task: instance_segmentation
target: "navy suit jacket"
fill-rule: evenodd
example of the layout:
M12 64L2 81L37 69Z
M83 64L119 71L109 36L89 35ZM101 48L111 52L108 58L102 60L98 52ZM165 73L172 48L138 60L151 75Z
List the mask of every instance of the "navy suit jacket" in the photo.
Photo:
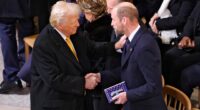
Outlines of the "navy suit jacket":
M131 42L129 52L125 55L124 51L122 55L121 66L121 72L120 77L122 81L125 81L128 89L127 94L128 101L124 105L124 110L165 110L167 109L164 102L161 93L162 95L161 74L161 58L159 48L154 37L146 30L142 28L140 28L136 34ZM108 77L113 76L113 75L103 74L102 77L102 81L109 80Z
M140 28L138 32L136 34L131 42L129 51L125 54L122 55L122 65L121 63L122 68L121 79L126 82L128 89L127 95L128 101L124 106L125 110L165 110L166 108L164 101L163 101L161 93L162 93L161 76L161 58L158 45L157 45L156 41L152 35L148 32Z

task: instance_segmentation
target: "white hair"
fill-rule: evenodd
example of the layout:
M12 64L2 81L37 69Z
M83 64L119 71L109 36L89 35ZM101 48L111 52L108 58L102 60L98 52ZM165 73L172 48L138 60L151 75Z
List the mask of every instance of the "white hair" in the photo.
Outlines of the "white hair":
M74 3L68 3L64 1L59 1L55 3L52 8L49 21L50 21L50 23L54 28L57 24L58 25L63 22L63 21L67 19L67 21L70 21L70 16L79 16L81 12L81 10L79 6L80 5L78 5Z

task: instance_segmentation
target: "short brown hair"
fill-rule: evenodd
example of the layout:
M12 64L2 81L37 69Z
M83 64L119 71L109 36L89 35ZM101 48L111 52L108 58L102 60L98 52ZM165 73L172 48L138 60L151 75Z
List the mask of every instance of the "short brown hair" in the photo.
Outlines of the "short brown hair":
M132 4L127 2L125 2L124 3L126 3L126 5L119 5L122 4L123 4L123 1L122 3L121 2L117 7L117 16L118 16L120 20L124 17L128 17L131 21L135 18L137 18L138 20L139 17L137 8Z

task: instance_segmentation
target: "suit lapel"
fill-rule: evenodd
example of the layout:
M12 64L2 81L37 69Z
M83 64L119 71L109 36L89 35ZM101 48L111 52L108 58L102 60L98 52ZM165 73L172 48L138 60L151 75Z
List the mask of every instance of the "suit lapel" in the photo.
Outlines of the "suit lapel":
M64 57L66 57L67 60L69 60L76 66L80 69L82 68L77 60L68 46L66 43L65 45L67 45L67 46L63 47L63 46L60 47L60 51L63 53Z
M130 44L130 47L126 53L126 55L123 51L122 57L121 61L122 60L121 64L122 62L122 68L128 60L130 56L133 52L136 44L139 39L139 37L140 39L142 32L143 34L142 29L141 27L135 35Z
M76 59L72 52L66 43L60 35L56 30L52 28L51 30L52 32L51 31L52 34L50 38L51 38L53 42L54 40L57 47L57 49L61 54L62 55L67 59L62 61L67 61L68 60L72 62L76 67L82 70L82 68L79 63Z

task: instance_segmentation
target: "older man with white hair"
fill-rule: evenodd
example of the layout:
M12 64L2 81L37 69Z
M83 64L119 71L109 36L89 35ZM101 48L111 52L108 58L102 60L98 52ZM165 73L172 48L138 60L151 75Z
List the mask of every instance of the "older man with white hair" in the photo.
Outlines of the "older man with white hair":
M31 110L63 110L67 109L72 110L84 110L84 94L85 90L84 83L87 82L84 78L84 69L80 65L81 61L81 57L77 57L77 51L72 44L70 39L71 35L75 34L78 26L79 26L78 20L80 11L78 5L64 2L65 1L60 1L55 4L52 9L50 17L50 25L46 26L40 34L38 38L35 43L33 50L32 65L32 74L31 97ZM66 43L69 39L70 43ZM92 83L94 82L89 82Z

